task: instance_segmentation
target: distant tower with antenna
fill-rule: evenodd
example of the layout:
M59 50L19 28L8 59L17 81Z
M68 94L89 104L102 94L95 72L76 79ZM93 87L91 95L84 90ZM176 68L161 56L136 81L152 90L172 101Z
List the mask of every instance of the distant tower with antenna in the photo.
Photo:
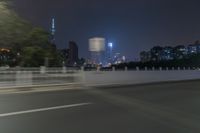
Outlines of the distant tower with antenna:
M51 23L51 36L50 40L52 44L55 44L55 35L56 29L55 22L55 18L52 18Z

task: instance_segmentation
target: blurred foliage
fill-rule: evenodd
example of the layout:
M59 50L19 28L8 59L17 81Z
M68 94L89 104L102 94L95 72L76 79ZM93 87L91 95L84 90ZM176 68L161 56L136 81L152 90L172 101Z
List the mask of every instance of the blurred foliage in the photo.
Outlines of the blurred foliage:
M43 66L44 64L44 58L40 58L43 57L45 57L45 51L40 47L34 46L32 47L24 47L22 51L23 55L22 55L20 64L21 66L30 67L36 67Z
M16 65L27 67L36 67L44 65L45 59L49 59L49 66L61 66L62 64L62 59L56 48L56 46L50 43L49 38L50 34L43 29L38 27L35 27L30 23L18 16L10 7L8 0L0 0L0 48L7 48L11 49L13 56L14 54L12 61L7 61L9 66L18 66Z
M18 16L14 11L9 8L8 1L6 0L0 0L0 47L3 47L10 48L17 43L20 43L21 41L25 36L32 28L32 25L23 19Z
M62 66L62 61L63 61L60 55L57 50L55 45L50 43L49 38L50 34L42 29L40 28L33 28L29 34L27 34L23 41L22 41L20 46L18 48L14 48L19 50L21 50L17 52L23 53L21 55L20 62L20 66L31 67L37 67L45 65L45 59L48 59L48 64L46 64L46 65L54 67L57 66Z

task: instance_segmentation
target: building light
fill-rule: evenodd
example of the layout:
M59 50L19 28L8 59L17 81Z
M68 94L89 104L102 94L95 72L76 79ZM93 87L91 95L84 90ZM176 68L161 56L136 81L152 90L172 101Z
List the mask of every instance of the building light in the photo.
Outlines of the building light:
M0 51L3 52L10 52L10 50L9 49L1 48Z
M111 49L113 47L113 43L108 43L108 45Z

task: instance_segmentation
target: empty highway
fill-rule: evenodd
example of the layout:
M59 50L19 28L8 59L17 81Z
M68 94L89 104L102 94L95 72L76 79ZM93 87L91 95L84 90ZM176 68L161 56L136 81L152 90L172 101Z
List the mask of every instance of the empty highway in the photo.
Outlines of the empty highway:
M0 133L200 133L200 81L188 81L186 82L163 83L140 85L112 87L103 87L97 88L81 87L73 90L62 90L54 91L8 94L0 94ZM55 87L55 89L59 89L59 87Z

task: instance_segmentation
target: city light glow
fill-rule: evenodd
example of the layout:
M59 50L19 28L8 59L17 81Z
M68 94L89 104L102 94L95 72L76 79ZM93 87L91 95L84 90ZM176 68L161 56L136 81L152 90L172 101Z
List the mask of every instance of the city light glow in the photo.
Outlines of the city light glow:
M113 47L113 43L108 43L108 46L112 48Z

